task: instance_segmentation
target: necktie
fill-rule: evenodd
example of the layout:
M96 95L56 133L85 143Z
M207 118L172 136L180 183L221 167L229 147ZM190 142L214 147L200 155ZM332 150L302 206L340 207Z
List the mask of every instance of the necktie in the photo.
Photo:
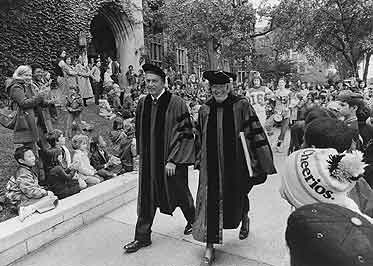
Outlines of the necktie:
M156 105L158 101L157 99L153 99L153 104Z

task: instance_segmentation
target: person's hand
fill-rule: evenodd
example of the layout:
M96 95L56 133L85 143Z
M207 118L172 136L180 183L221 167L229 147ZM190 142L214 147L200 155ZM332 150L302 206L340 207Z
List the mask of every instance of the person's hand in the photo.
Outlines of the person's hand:
M166 172L168 176L172 176L175 175L176 169L176 165L174 163L170 162L169 161L166 165Z
M54 193L51 191L47 191L47 195L50 196L54 196Z

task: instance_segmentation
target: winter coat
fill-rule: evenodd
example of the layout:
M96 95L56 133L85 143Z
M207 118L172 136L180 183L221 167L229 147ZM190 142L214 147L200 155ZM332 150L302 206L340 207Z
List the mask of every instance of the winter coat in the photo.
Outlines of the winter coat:
M14 80L7 86L7 91L12 101L13 108L18 108L14 130L14 144L21 144L35 142L39 141L41 134L48 132L43 113L41 108L47 106L47 104L41 95L36 95L32 89L31 85L26 84L23 80Z
M18 168L16 172L15 177L11 177L7 184L6 189L6 196L13 205L19 206L19 205L27 202L32 199L39 199L47 195L47 191L42 187L38 183L38 178L31 168L23 165Z

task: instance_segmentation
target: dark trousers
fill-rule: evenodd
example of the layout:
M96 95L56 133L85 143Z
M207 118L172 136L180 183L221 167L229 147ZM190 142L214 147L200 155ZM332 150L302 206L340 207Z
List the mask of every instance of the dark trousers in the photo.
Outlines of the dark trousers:
M94 82L93 80L92 85L94 96L96 106L97 105L99 105L99 100L101 93L101 83L99 82Z
M124 97L125 92L121 92L120 97L120 104L123 105Z
M286 132L289 127L289 123L290 119L288 118L287 118L283 120L281 124L281 129L280 134L278 138L278 142L279 141L283 142L285 137Z
M250 204L248 195L247 194L244 198L243 210L242 217L243 218L247 216L249 211L250 211Z
M181 208L182 212L188 223L193 223L195 219L195 212L194 201L191 193L188 186L188 182L181 181L176 177L169 177L177 182L178 182L176 191L174 191L177 196L177 205ZM156 211L156 207L152 205L151 215L148 216L143 213L139 212L138 218L135 231L135 240L142 241L151 241L151 229Z

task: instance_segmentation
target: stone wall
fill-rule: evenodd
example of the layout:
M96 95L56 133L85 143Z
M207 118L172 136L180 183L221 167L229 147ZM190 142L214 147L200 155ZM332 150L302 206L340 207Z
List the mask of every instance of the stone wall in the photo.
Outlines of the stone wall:
M35 0L29 1L19 0L15 0L9 3L7 2L0 4L0 89L3 88L5 77L10 76L18 65L23 64L31 64L35 62L41 63L47 70L53 71L55 62L61 47L65 47L68 53L76 56L79 52L79 33L84 32L88 37L88 43L90 40L90 25L92 18L102 10L109 10L108 14L116 27L113 31L118 34L125 34L128 38L117 37L117 45L118 49L127 49L124 44L127 39L134 50L133 54L143 46L141 5L141 1L135 0ZM135 57L141 56L141 53L136 53ZM121 26L125 24L125 29ZM117 31L126 31L124 33Z

